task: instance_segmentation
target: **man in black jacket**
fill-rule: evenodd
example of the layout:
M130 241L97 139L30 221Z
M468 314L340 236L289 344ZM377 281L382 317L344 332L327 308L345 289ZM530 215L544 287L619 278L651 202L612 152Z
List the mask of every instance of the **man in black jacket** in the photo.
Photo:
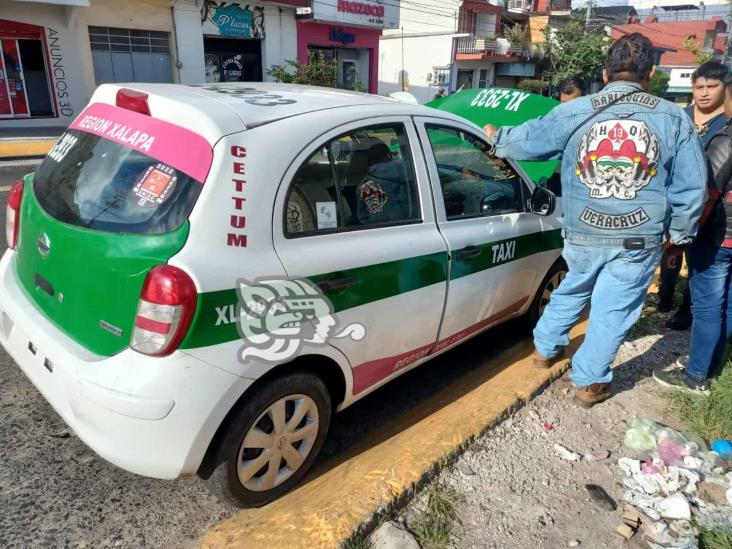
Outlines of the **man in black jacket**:
M728 67L715 60L703 64L692 74L693 96L693 104L685 108L685 112L690 116L706 150L713 136L723 129L728 119L724 112L725 90L724 79L729 72ZM660 281L658 310L665 312L672 310L674 293L681 266L683 255L681 249L671 248L664 252ZM684 291L682 303L667 324L669 328L676 330L687 330L691 325L692 320L690 291L688 285Z
M690 283L693 316L690 354L687 361L681 361L677 368L653 373L656 380L663 385L704 393L708 392L708 379L717 374L720 369L727 341L732 333L732 125L729 121L720 132L713 136L706 149L711 172L708 182L708 199L703 213L697 238L687 249L687 258L690 269ZM732 75L727 75L724 80L726 91L724 106L727 117L732 116Z

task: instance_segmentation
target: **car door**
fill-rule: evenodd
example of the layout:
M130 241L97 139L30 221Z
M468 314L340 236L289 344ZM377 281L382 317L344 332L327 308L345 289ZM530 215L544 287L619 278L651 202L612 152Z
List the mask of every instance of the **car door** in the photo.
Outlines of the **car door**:
M360 324L366 329L363 338L335 337L328 341L344 353L353 367L354 395L370 389L423 360L435 345L445 301L447 270L447 246L436 225L429 180L413 122L408 116L369 119L342 126L316 140L293 162L278 192L275 208L273 233L275 248L290 278L304 277L315 283L330 301L339 327Z
M478 133L469 126L443 119L422 117L416 121L425 152L433 188L438 226L447 241L450 252L450 266L447 301L441 330L439 347L448 346L481 329L526 309L533 294L540 260L539 252L545 244L540 217L527 212L528 189L521 177L510 164L489 154L489 146Z

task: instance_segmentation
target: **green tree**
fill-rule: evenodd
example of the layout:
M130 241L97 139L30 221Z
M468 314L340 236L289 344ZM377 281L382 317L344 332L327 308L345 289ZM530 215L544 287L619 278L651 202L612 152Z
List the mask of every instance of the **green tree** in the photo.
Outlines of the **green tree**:
M534 79L525 79L518 83L517 89L531 93L540 94L548 87L548 83L542 80Z
M328 60L319 52L309 52L307 63L301 63L296 60L285 60L285 65L273 65L266 73L278 82L329 87L337 87L338 66L336 59Z
M668 88L668 84L670 78L668 74L660 70L656 70L649 84L648 91L651 94L656 96L661 97L665 94Z
M567 23L552 36L550 26L545 27L545 41L540 51L548 61L552 75L551 82L555 86L562 80L570 76L580 76L588 82L596 81L600 77L609 44L609 39L606 34L599 32L585 32L580 21L575 20Z
M709 52L704 50L700 44L697 44L692 37L688 36L683 40L683 47L694 55L696 60L700 64L705 63L714 59L714 55Z

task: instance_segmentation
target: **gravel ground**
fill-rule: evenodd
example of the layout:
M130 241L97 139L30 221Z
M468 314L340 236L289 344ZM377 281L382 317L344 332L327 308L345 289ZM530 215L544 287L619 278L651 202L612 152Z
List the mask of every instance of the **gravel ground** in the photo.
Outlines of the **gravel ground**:
M651 377L652 369L673 363L679 355L687 350L688 332L667 331L663 326L668 315L656 314L641 322L628 342L622 346L614 365L617 394L610 400L587 411L571 403L573 387L566 374L520 412L476 440L454 464L438 474L437 482L456 491L462 501L458 506L458 521L449 546L459 548L552 548L580 546L589 548L612 547L643 547L638 535L626 545L612 533L620 523L621 510L610 512L599 509L590 499L585 487L587 483L601 485L619 504L623 498L622 475L616 459L623 456L622 441L629 422L636 417L646 417L679 428L678 421L668 415L656 384ZM600 449L610 450L611 458L594 463L566 461L557 456L554 447L555 442L581 454ZM426 508L427 495L422 491L403 511L397 520L413 525ZM544 423L552 423L553 429L545 430Z

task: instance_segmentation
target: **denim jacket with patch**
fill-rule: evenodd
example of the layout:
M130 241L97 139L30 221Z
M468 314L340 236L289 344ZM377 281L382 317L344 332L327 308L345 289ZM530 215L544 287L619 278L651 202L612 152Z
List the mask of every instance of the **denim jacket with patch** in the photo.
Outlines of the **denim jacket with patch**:
M519 160L535 160L562 159L561 170L565 238L572 242L603 247L621 246L624 239L643 237L647 246L661 243L667 233L675 243L686 244L695 236L705 200L707 171L702 146L691 121L680 107L642 91L638 84L627 82L612 82L600 92L559 105L546 115L515 127L500 128L491 140L497 156ZM631 93L595 116L589 117L614 99Z

